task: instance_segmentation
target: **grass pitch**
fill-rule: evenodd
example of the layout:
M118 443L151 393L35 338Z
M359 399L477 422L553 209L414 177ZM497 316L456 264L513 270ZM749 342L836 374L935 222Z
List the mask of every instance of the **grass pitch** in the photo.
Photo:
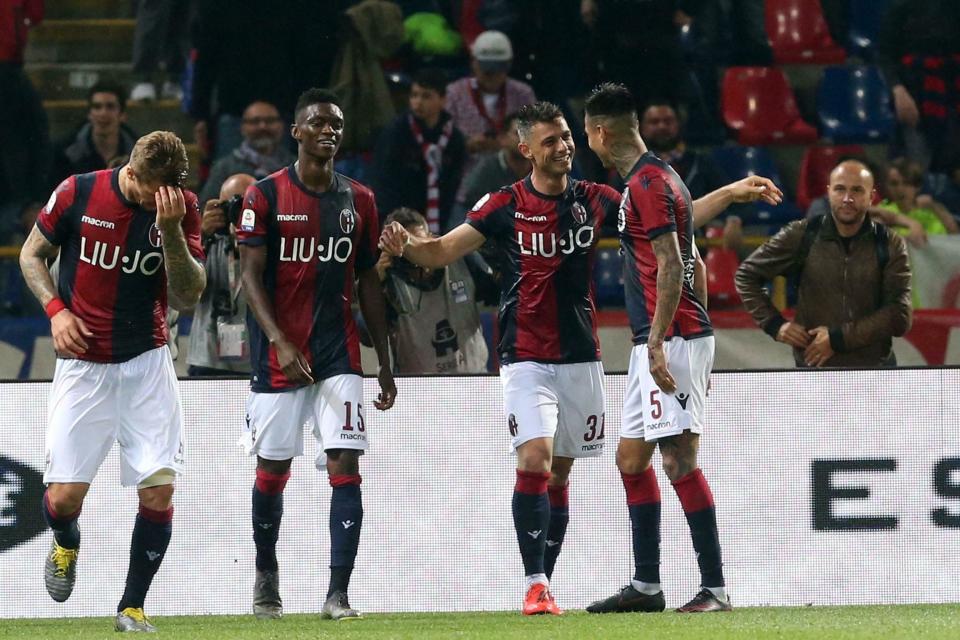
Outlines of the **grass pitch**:
M317 615L290 615L279 621L259 621L250 616L159 617L153 620L161 636L186 640L241 639L273 640L322 639L350 640L397 639L531 640L668 638L672 640L702 639L715 640L748 639L833 640L874 639L934 639L955 640L960 638L960 604L936 605L864 606L785 608L743 608L730 613L680 615L675 613L590 615L582 611L571 611L559 618L544 616L526 618L514 612L437 614L371 614L361 620L346 622L321 621ZM71 619L0 619L0 638L50 639L54 640L116 638L109 618L75 618Z

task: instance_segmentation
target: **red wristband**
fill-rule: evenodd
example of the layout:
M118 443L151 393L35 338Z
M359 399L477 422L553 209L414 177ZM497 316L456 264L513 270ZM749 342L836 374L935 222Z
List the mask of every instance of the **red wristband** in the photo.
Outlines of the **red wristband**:
M57 314L61 311L67 308L61 299L57 297L55 297L49 301L45 307L45 311L47 316L51 319Z

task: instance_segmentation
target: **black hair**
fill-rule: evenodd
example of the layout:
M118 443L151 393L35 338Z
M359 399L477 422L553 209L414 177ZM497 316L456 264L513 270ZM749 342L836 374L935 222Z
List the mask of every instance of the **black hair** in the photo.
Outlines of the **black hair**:
M599 85L592 91L585 104L585 111L588 117L600 117L604 116L615 117L630 115L637 116L635 99L624 84L608 82Z
M107 93L115 95L117 98L121 112L124 112L126 108L126 97L127 93L124 87L117 83L106 81L101 81L90 87L87 92L87 101L88 105L92 104L94 94L99 93Z
M427 222L423 215L414 209L406 207L399 207L391 212L385 219L385 224L392 222L397 222L405 228L412 226L428 226Z
M447 83L447 76L443 70L434 68L422 68L414 76L412 80L412 84L416 84L423 88L435 91L441 96L445 95Z
M519 117L519 111L513 111L508 113L504 117L503 122L503 126L504 130L508 130L510 128L516 129L517 124Z
M303 109L310 105L328 103L340 107L340 100L337 94L330 90L322 88L310 88L303 92L297 100L294 112L295 117L298 116Z
M671 109L679 120L681 116L681 112L677 103L667 98L654 97L646 101L645 101L638 111L638 116L642 117L651 107L667 107Z
M532 104L523 105L516 113L517 128L520 136L524 138L528 136L535 123L551 123L557 119L564 117L560 107L552 103L544 101L540 101Z

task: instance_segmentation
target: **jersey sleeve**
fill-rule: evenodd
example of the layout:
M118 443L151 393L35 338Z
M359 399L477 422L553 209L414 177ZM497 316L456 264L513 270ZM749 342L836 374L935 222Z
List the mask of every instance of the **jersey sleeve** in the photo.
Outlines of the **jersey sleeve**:
M357 192L355 204L359 221L359 233L357 239L358 244L355 264L357 271L364 271L374 267L377 261L379 236L380 231L378 213L374 196L371 191L365 189Z
M40 211L37 218L36 225L45 238L53 244L59 246L63 244L69 236L72 226L70 222L70 212L76 196L76 176L70 176L58 185L51 195L46 204Z
M649 172L635 177L630 184L630 198L631 204L648 236L652 240L663 234L677 231L675 204L674 196L666 177L660 173Z
M238 243L252 246L260 246L266 244L269 210L269 203L260 188L255 184L248 187L244 195L243 208L237 230Z
M493 192L485 195L467 212L465 222L488 238L496 236L498 228L502 226L503 213L511 198L509 194L502 192Z
M598 231L603 227L605 220L612 219L616 219L618 211L620 199L620 194L614 189L607 185L597 185L597 189L591 201L593 205L594 226Z
M202 262L205 258L204 252L202 247L201 230L201 217L198 198L192 191L184 191L184 197L186 208L186 212L181 224L182 229L186 240L189 253L196 259Z

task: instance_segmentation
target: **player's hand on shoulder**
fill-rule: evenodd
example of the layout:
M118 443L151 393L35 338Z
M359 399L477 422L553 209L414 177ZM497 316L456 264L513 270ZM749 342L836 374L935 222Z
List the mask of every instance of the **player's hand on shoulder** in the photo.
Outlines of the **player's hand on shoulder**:
M64 309L51 318L51 331L56 351L61 354L76 358L81 356L87 350L88 345L84 337L90 337L94 334L86 327L84 322L68 309Z
M402 256L405 247L409 240L409 234L404 227L397 222L391 222L383 228L378 245L381 250L391 256L397 257Z
M677 387L676 382L672 375L669 371L662 342L657 345L652 345L648 344L648 357L650 373L658 387L664 392L670 394L674 393Z
M227 218L222 206L222 201L218 199L210 199L205 204L201 220L201 232L203 236L209 236L226 227L227 223Z
M749 176L729 185L734 202L741 203L754 202L760 200L774 206L780 204L783 199L783 193L775 183L769 179L761 176Z
M310 368L309 363L306 358L296 346L288 340L284 339L280 339L275 342L275 347L277 355L277 361L285 376L292 382L306 385L313 384L314 380L310 372Z
M382 411L390 409L394 404L397 392L392 372L388 365L381 365L378 372L378 381L381 391L373 404L377 409Z
M788 321L783 324L779 329L777 335L776 340L797 348L803 349L809 344L811 337L804 326L797 323Z
M156 222L161 231L170 231L180 227L180 224L186 213L186 208L184 196L182 190L178 187L161 186L155 195L157 210L157 215Z

